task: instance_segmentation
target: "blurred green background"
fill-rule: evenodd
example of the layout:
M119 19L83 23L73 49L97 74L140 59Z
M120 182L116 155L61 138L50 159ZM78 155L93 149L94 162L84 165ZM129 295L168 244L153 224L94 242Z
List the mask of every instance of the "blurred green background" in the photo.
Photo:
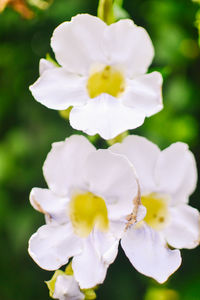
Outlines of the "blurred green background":
M36 18L27 21L9 7L0 16L0 300L42 300L49 299L48 291L43 281L50 278L53 274L39 268L27 254L27 245L30 235L44 223L43 216L33 210L29 203L29 192L33 186L46 187L42 172L42 165L52 142L62 140L74 132L66 121L60 117L57 111L50 110L35 101L28 90L28 86L37 79L39 59L51 52L49 41L54 28L62 22L81 12L96 14L98 0L55 0L46 11L36 11ZM156 54L151 70L155 69L161 71L164 77L163 95L165 108L162 112L146 120L144 125L133 132L149 138L163 148L173 142L180 141L187 142L194 153L199 165L200 142L199 135L200 103L200 51L198 45L198 33L195 27L195 16L199 8L198 4L187 0L124 0L124 6L137 25L144 26L152 38ZM164 286L164 288L177 290L179 297L172 292L161 293L155 289L163 287L135 271L121 250L115 263L110 266L106 280L98 291L98 299L133 300L200 300L200 249L182 250L183 264ZM191 204L200 209L199 187L191 198ZM105 147L105 143L100 146Z

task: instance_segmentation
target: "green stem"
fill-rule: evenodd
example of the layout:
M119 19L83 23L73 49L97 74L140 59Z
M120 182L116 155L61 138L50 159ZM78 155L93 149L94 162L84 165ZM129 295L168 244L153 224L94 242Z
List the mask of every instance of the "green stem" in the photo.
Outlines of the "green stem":
M109 25L115 22L115 20L113 8L114 1L112 0L99 0L98 10L97 12L97 16L101 19L106 23Z

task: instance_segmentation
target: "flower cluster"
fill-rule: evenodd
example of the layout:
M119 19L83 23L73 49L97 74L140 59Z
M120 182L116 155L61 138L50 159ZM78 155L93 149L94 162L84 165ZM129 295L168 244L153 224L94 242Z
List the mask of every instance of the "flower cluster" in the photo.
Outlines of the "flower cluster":
M29 253L36 263L43 269L56 271L51 281L48 282L51 297L62 300L78 300L87 299L85 291L103 283L109 265L113 263L117 255L120 242L125 254L137 271L162 283L166 281L171 274L177 270L181 263L180 248L192 249L199 244L199 212L187 203L196 186L197 176L195 159L185 143L177 142L162 151L154 144L146 139L135 135L129 135L121 143L117 143L106 149L97 149L82 135L73 135L62 142L54 143L44 163L43 170L48 189L33 188L30 195L31 206L45 215L45 223L29 240ZM111 139L128 129L133 129L143 124L145 116L151 116L162 109L162 98L161 94L162 76L157 72L146 74L154 54L152 43L146 31L129 20L122 20L108 26L98 18L85 14L74 17L70 22L65 22L56 28L51 41L51 45L59 65L44 59L40 60L40 77L30 88L35 99L49 108L63 110L72 107L69 119L71 126L92 135L97 133L105 139ZM58 269L67 264L72 267L72 273L67 273Z

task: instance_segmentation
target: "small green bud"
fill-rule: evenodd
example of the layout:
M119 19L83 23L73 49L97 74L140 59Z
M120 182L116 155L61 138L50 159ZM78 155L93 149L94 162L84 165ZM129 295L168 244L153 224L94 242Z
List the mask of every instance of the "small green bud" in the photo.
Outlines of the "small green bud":
M49 281L45 281L45 283L46 283L49 290L49 293L50 297L54 297L53 296L55 289L55 284L58 276L61 275L65 275L65 273L61 270L56 270L53 276Z

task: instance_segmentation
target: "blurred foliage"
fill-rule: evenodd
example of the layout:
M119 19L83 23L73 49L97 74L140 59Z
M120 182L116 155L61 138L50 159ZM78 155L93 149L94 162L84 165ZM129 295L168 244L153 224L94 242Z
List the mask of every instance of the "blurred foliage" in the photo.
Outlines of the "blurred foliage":
M160 288L150 288L147 292L145 296L144 300L180 300L179 294L175 291L170 289Z
M26 19L30 19L34 18L36 14L35 13L33 8L31 8L31 6L37 8L35 9L39 9L43 10L48 8L52 1L53 0L0 0L0 13L4 11L7 6L11 8L20 14L21 16L22 17Z
M34 300L40 300L49 299L48 290L45 286L44 281L52 276L52 272L48 272L39 268L27 254L27 244L30 236L44 221L42 216L31 208L28 199L31 188L35 186L46 187L42 172L42 165L52 142L62 140L74 133L67 120L61 118L58 112L46 108L35 101L28 90L28 86L37 79L39 58L45 57L48 52L53 57L49 41L54 28L62 22L69 19L77 13L90 13L96 15L98 0L55 0L47 10L41 10L31 6L35 13L35 18L28 20L23 19L11 6L6 6L0 17L0 146L0 241L1 247L0 264L1 268L0 281L0 300L19 300L23 299ZM199 8L198 4L187 0L176 1L172 0L124 0L124 17L128 13L135 23L145 27L151 36L155 49L155 57L151 69L161 71L164 78L163 94L165 109L153 117L147 119L142 127L132 132L146 136L163 148L178 140L188 143L194 152L199 166L200 141L199 136L200 97L199 93L200 79L199 73L200 67L200 53L198 45L198 34L195 24L195 18ZM115 263L110 266L106 280L98 292L98 299L133 300L143 300L148 289L161 287L152 280L145 277L134 270L121 250ZM181 267L165 285L166 289L177 290L181 300L200 300L200 254L198 248L194 250L182 250L183 262ZM199 207L199 187L191 199L192 205ZM107 147L106 143L95 136L89 138L99 147ZM151 294L147 300L157 300Z
M199 8L196 14L196 20L195 24L198 30L199 36L199 46L200 44L200 8ZM193 2L195 2L199 4L200 6L200 0L193 0Z

